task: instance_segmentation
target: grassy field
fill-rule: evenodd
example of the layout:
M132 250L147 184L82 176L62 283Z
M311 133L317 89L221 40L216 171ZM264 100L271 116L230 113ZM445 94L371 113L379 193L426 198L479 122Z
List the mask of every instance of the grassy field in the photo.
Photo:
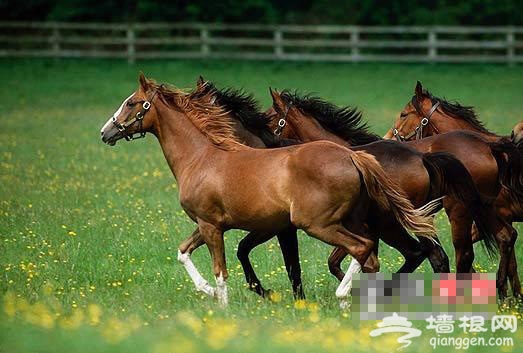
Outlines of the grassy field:
M176 247L195 227L178 205L176 185L155 139L151 137L132 143L120 143L112 149L100 141L99 129L124 98L136 88L138 72L142 70L147 76L182 87L193 87L199 74L220 86L242 87L255 94L265 108L271 103L267 87L298 89L303 92L313 92L336 103L355 105L362 109L373 130L382 136L412 95L416 79L435 94L475 106L488 127L501 134L508 134L515 123L523 118L523 67L365 64L309 64L207 61L178 61L144 62L131 67L120 61L85 61L1 60L0 65L1 88L0 178L0 351L10 352L45 351L233 351L349 351L354 352L389 351L396 347L395 339L371 339L367 333L375 323L355 324L347 311L342 313L334 296L336 281L328 272L326 260L331 248L304 235L299 238L306 302L294 303L277 243L273 241L256 249L251 256L263 284L281 294L276 302L262 300L245 288L243 273L234 253L242 232L232 231L225 235L229 274L230 308L221 311L213 301L197 293L182 267L176 261ZM402 260L395 250L383 246L379 253L383 271L390 272L400 267ZM209 253L203 248L193 255L194 261L208 279L212 279ZM453 257L447 219L441 214L437 218L438 231L446 250ZM478 247L475 265L479 271L496 272L497 265ZM521 317L519 303L513 303L500 309ZM406 349L413 352L430 349L427 339ZM520 351L523 344L523 328L516 336L514 351ZM419 271L430 271L426 262ZM518 260L523 264L523 253L518 252Z

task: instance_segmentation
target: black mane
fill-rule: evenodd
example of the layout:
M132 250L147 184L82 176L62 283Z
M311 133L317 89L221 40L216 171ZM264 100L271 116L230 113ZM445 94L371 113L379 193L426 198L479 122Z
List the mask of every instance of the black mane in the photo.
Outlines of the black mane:
M304 113L314 118L324 127L333 133L339 136L353 145L361 145L371 143L382 139L377 135L371 133L367 124L362 121L362 113L355 108L351 107L338 107L320 98L309 95L304 95L300 96L297 92L291 92L285 89L281 94L282 99L289 104L293 105L299 109Z
M237 120L249 130L270 130L269 124L271 120L261 112L258 104L251 93L249 94L241 90L230 88L219 89L211 82L208 81L203 84L205 85L203 93L211 91L215 93L217 103L221 105L234 116L235 119Z
M462 119L470 124L474 127L481 132L485 133L492 134L479 119L476 112L472 106L463 106L459 103L455 101L447 101L446 99L437 97L433 95L428 91L424 90L424 94L432 100L432 104L440 103L441 109L446 113L456 118Z

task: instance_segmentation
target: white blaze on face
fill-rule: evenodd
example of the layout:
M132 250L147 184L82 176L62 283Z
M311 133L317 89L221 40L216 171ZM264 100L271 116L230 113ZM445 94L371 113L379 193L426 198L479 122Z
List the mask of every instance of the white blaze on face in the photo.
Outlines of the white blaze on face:
M101 133L103 133L106 128L112 124L112 119L118 117L123 109L124 105L126 104L129 99L133 97L135 93L132 93L131 95L124 100L118 109L113 115L104 125L101 129Z

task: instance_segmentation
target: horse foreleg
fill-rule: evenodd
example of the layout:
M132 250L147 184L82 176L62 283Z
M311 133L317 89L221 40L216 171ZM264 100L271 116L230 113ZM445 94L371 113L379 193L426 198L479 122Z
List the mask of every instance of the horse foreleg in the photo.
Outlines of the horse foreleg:
M190 258L190 256L194 250L204 244L202 237L200 236L199 229L196 229L189 237L180 244L178 252L178 261L183 264L183 265L193 282L197 290L202 292L210 296L214 296L215 290L202 276Z
M213 269L216 281L216 286L215 295L222 308L228 305L228 292L226 282L228 275L226 264L224 239L223 238L223 231L216 226L210 223L208 223L198 218L198 225L201 236L208 247L213 261Z

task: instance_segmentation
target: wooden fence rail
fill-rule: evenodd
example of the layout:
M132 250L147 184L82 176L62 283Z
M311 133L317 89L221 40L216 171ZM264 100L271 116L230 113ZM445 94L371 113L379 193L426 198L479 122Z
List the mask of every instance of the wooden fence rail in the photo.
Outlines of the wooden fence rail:
M523 27L466 27L444 26L407 26L385 27L323 25L319 26L295 25L221 24L187 23L138 23L132 24L29 22L0 22L0 57L55 57L125 58L132 64L138 59L181 58L230 58L262 60L329 61L354 62L379 61L394 62L492 62L513 64L523 62Z

